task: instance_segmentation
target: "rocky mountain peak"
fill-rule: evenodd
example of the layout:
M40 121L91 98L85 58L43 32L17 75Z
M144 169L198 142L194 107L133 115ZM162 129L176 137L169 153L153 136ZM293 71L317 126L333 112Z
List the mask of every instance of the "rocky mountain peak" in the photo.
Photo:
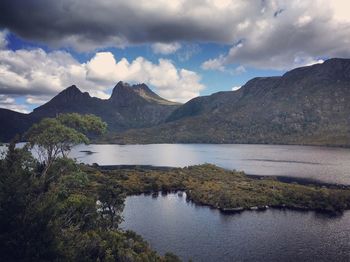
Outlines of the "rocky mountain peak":
M56 96L52 99L68 101L73 100L79 99L83 97L89 97L90 99L90 96L88 92L84 92L84 93L75 85L73 85L68 87L62 91Z
M172 102L165 99L161 97L155 93L144 83L132 85L122 81L119 81L113 90L110 99L112 101L125 104L130 102L135 103L136 101L168 105L177 105L177 103Z

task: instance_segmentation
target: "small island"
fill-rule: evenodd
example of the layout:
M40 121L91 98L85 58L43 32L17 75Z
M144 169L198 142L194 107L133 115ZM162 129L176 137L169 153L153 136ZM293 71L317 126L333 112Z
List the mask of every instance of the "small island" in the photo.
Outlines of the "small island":
M91 167L83 166L81 167L97 181L102 178L109 180L109 183L120 185L125 191L129 195L145 193L185 191L188 199L199 205L206 205L226 213L233 213L245 210L264 210L268 208L285 208L301 210L311 210L336 214L350 208L350 191L346 186L328 185L319 184L315 183L306 185L299 184L295 182L283 182L274 177L254 177L248 176L243 172L226 170L210 164L202 164L204 165L191 166L183 168L168 168L132 167L116 168Z

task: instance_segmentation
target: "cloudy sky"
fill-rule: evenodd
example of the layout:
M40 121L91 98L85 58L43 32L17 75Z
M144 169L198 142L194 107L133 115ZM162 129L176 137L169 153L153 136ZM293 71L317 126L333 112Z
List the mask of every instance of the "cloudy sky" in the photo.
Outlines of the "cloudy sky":
M261 76L280 75L291 68L318 63L330 57L350 58L350 1L346 0L149 0L58 0L54 1L40 0L0 0L0 107L23 112L27 112L47 101L61 90L73 84L77 85L80 89L100 98L108 98L114 85L120 80L132 83L146 83L158 94L170 100L184 102L199 95L206 95L217 91L237 89L252 77Z

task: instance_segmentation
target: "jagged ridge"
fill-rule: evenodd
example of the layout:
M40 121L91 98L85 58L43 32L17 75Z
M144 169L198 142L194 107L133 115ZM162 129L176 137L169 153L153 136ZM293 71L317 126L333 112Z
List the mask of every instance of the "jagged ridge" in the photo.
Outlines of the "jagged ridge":
M140 130L143 136L139 136L139 131L129 131L125 133L111 136L109 140L114 142L133 143L169 143L173 142L190 143L268 143L291 144L312 144L350 146L350 94L350 59L330 59L321 64L294 69L286 73L282 76L255 78L249 81L238 91L221 92L208 96L195 98L177 109L167 118L166 122L157 127Z
M0 141L7 141L12 138L15 134L22 134L34 123L39 121L45 117L54 117L61 113L67 113L74 112L82 114L94 114L100 117L108 123L109 131L113 132L126 130L132 128L150 127L159 124L165 120L180 104L172 102L162 98L156 94L144 84L134 85L132 86L126 83L120 82L114 87L111 97L106 100L92 97L86 92L82 92L74 85L67 88L54 97L47 103L35 109L29 114L23 114L16 112L5 110L0 110L0 118L2 125L0 132Z

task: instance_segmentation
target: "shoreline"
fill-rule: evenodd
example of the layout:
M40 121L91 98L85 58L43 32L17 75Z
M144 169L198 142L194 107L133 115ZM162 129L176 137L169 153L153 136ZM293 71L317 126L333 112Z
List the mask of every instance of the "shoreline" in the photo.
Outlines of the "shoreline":
M321 212L319 213L337 214L350 209L350 187L316 182L311 180L298 180L290 177L284 178L282 182L275 177L257 176L251 176L247 175L243 172L231 171L208 164L180 168L145 166L135 165L118 165L102 166L94 165L90 166L91 171L97 171L108 178L111 183L119 184L125 191L126 195L137 195L141 194L156 195L160 192L163 194L180 191L186 192L187 198L196 204L218 209L224 213L238 213L247 210L257 210L261 211L270 208Z
M270 209L272 210L304 212L313 212L324 215L331 218L336 217L342 216L344 212L350 212L350 209L346 209L342 211L338 211L334 212L320 209L312 209L301 206L297 207L291 207L284 205L252 206L248 208L239 207L235 208L222 208L199 202L189 197L185 189L181 189L177 190L174 190L166 192L159 191L151 192L144 192L133 194L128 194L127 197L138 196L142 196L155 198L155 199L161 196L166 196L169 194L177 195L177 197L185 197L186 202L189 202L199 207L205 207L210 209L217 210L220 214L225 215L231 215L240 214L244 212L264 212ZM187 196L183 196L184 193ZM179 195L181 192L181 196Z
M333 183L324 182L316 179L299 177L285 176L275 176L257 175L244 173L247 177L258 180L261 179L275 179L281 182L290 184L295 183L306 186L308 185L324 187L328 188L343 189L350 189L350 185L345 184ZM145 165L103 165L93 164L89 166L97 168L102 171L125 170L132 169L139 170L162 171L169 171L183 168L179 167L163 166ZM230 172L234 170L222 168Z
M92 144L101 145L105 145L109 144L125 146L126 145L143 145L164 144L179 144L192 145L190 144L197 145L265 145L286 146L299 146L314 147L318 147L337 148L350 149L350 145L344 144L346 145L330 144L320 144L314 143L316 144L308 143L303 144L293 143L241 143L243 142L237 143L230 143L224 142L226 143L214 142L130 142L126 143L120 142L92 140Z

